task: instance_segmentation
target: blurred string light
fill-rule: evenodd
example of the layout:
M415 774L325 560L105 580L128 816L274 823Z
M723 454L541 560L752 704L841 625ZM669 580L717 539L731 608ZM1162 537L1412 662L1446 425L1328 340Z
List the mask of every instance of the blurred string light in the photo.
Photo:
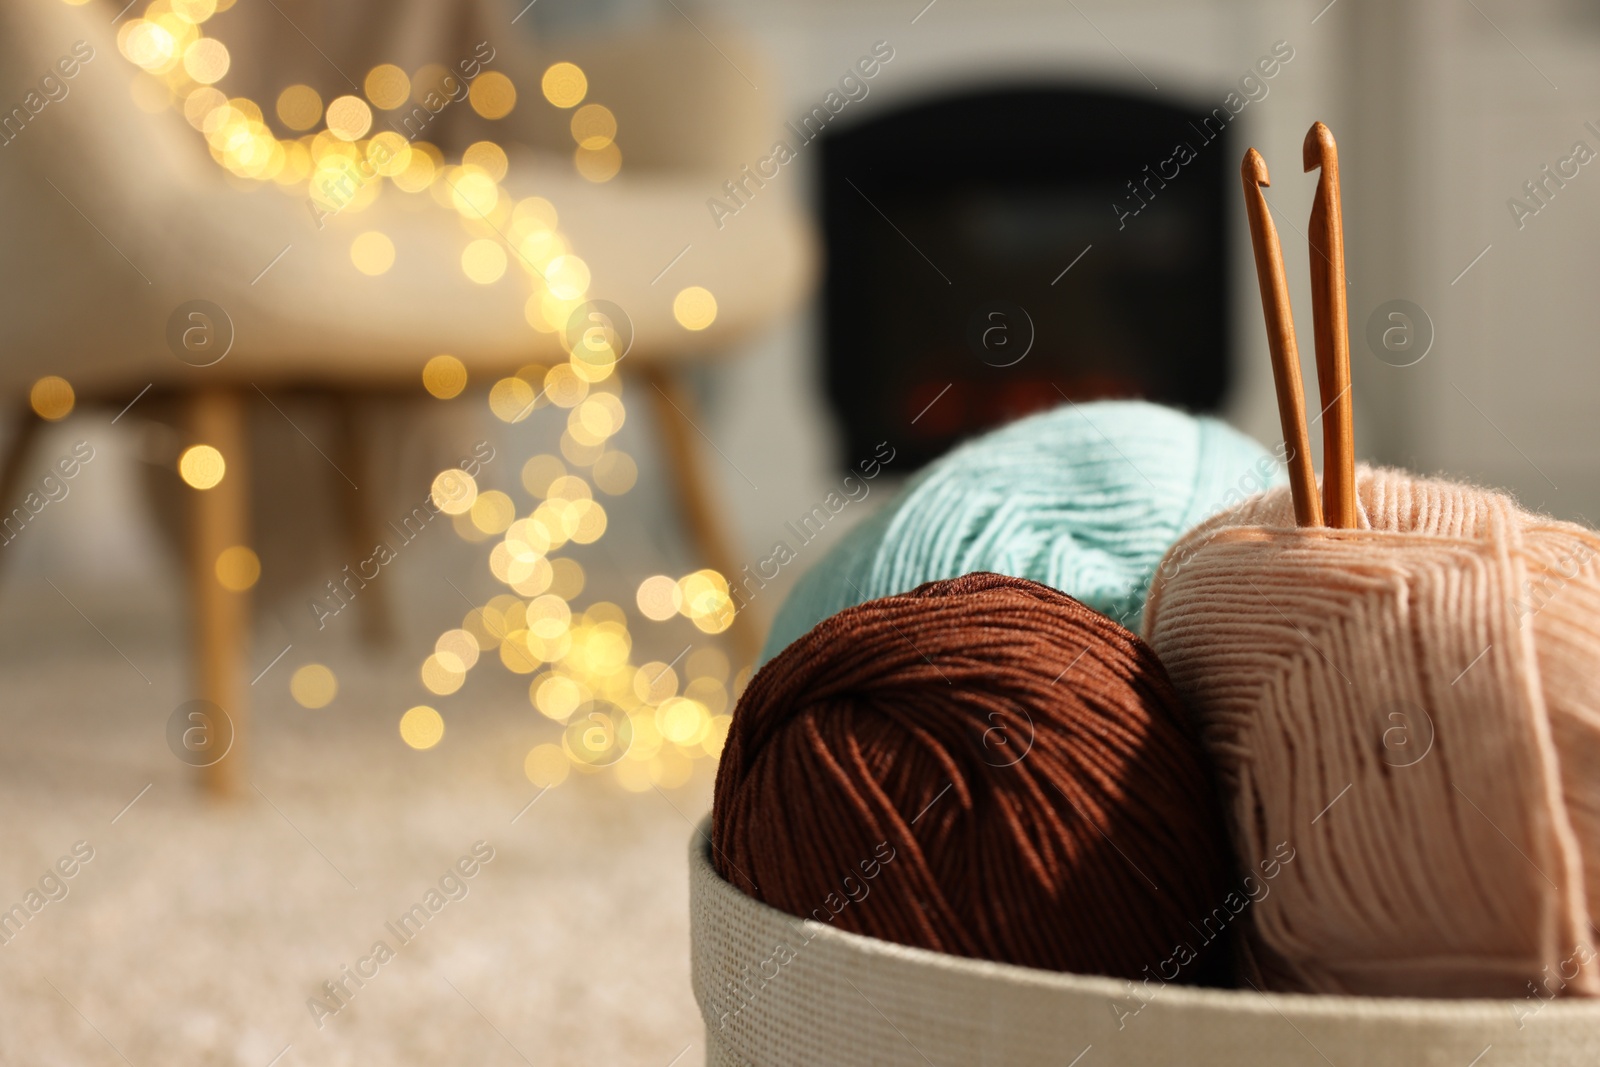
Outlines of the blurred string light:
M468 611L458 628L444 632L419 670L424 687L439 697L456 692L477 664L494 663L528 679L528 701L538 714L562 728L558 739L537 744L524 756L524 774L539 788L555 787L575 774L606 774L630 792L683 785L698 760L716 758L725 742L733 697L744 678L732 678L727 656L713 644L691 644L672 662L635 663L627 610L605 600L578 607L587 579L582 564L567 553L603 537L609 517L601 497L627 493L637 481L637 464L611 442L628 417L612 361L596 360L592 351L579 350L554 367L528 365L490 387L489 408L502 421L518 422L537 407L566 410L559 453L529 456L519 471L521 497L497 490L478 490L462 470L443 470L435 486L435 503L457 515L456 529L465 539L489 543L488 568L507 591ZM734 615L727 579L714 570L701 570L677 579L658 574L639 585L636 608L648 620L663 622L681 616L708 636L724 632ZM439 380L456 367L438 356L423 369L424 386L439 396Z
M302 706L309 709L320 709L331 703L337 694L338 688L337 678L331 669L321 664L311 663L298 668L292 675L290 681L291 696Z
M215 574L220 584L231 592L244 592L256 585L260 575L260 562L255 552L247 546L239 545L227 548L220 553L215 564Z
M424 386L430 394L439 399L451 399L460 394L465 388L468 378L465 366L460 360L449 354L443 354L434 357L425 364L423 372Z
M204 137L216 162L235 176L307 195L328 214L359 213L376 201L387 184L457 213L466 232L460 267L474 284L496 285L514 264L532 289L523 311L531 328L559 339L569 358L550 366L531 364L489 385L489 410L504 423L519 423L540 407L567 411L558 454L535 454L521 468L522 505L508 493L482 489L462 469L443 470L432 483L433 500L467 541L489 543L488 568L505 589L441 635L418 671L423 688L439 697L457 692L472 669L492 661L527 679L532 711L559 728L559 739L536 744L524 757L524 774L538 787L557 786L572 774L609 774L630 792L683 785L697 760L718 757L726 737L732 700L748 673L732 678L727 656L713 644L688 646L673 662L635 664L626 611L605 600L577 608L587 577L580 562L563 553L601 539L610 520L598 494L621 496L637 482L637 465L611 443L626 421L613 336L600 330L569 338L565 328L588 299L592 272L560 230L557 208L541 196L513 197L502 186L510 167L506 151L492 140L478 141L453 164L432 143L403 137L383 115L437 90L449 71L433 63L413 73L388 63L368 71L360 95L323 96L311 85L288 85L269 103L283 137L258 103L219 89L232 65L226 44L203 33L204 23L236 0L155 0L117 30L120 52L149 75L136 89L141 102L176 108ZM572 110L573 168L590 182L609 182L622 168L616 115L602 104L588 101L588 77L575 63L557 62L544 71L539 87L550 105ZM639 587L636 607L650 621L686 618L707 635L722 633L734 617L726 579L713 570L679 577L652 576ZM472 80L467 102L484 119L501 120L517 106L517 88L505 74L488 69ZM445 401L463 394L470 375L464 362L443 353L427 361L420 376L428 394ZM388 234L368 230L353 239L349 253L356 270L376 277L393 267L397 249ZM444 737L445 719L432 706L418 705L399 717L399 737L414 750L432 749ZM291 677L291 694L303 707L324 708L337 693L337 680L327 667L310 663ZM223 478L225 459L213 446L198 445L183 453L178 469L189 486L209 489ZM680 291L672 313L685 330L704 330L716 318L716 298L702 287ZM259 560L240 545L217 559L218 579L229 588L248 589L259 577ZM71 409L70 386L39 383L33 401L40 414Z
M41 418L50 421L55 421L65 418L75 407L75 392L69 382L59 376L47 376L37 380L30 389L29 400L32 411Z
M717 304L714 296L709 290L699 286L691 286L680 291L674 299L673 310L674 316L679 325L690 331L699 331L708 328L715 320L717 313Z
M220 451L211 445L199 444L186 449L179 457L178 470L184 482L195 489L208 490L219 484L225 475L226 463Z
M387 272L394 264L396 252L393 242L386 234L375 230L358 235L352 243L350 252L352 261L358 270L369 276L378 276Z
M140 15L119 24L117 42L123 56L150 76L135 88L141 105L174 106L204 136L215 160L237 177L276 184L297 192L307 185L325 211L361 211L375 201L385 181L413 195L444 187L443 202L469 175L487 179L489 186L457 206L472 229L503 230L504 218L522 207L497 187L507 170L504 150L489 140L472 146L458 163L447 163L438 147L424 141L410 141L381 113L396 111L439 90L449 71L434 63L412 73L387 62L369 70L359 92L325 99L312 86L287 85L269 105L285 136L274 131L264 107L245 96L230 96L218 88L234 65L227 44L204 31L212 16L233 6L234 0L152 0ZM615 115L602 104L586 103L588 81L582 69L561 61L544 72L540 88L552 106L576 110L571 121L574 168L592 182L611 180L622 167ZM506 74L491 68L472 78L466 103L483 119L498 120L508 116L519 102L516 86ZM535 234L530 226L508 240L513 251ZM529 256L532 271L544 269L539 256ZM554 235L554 211L543 222ZM550 246L545 260L566 250ZM365 164L377 171L377 181L367 177Z
M400 736L405 743L414 749L423 750L434 747L442 738L446 727L438 711L428 706L422 705L411 708L402 716L399 723Z

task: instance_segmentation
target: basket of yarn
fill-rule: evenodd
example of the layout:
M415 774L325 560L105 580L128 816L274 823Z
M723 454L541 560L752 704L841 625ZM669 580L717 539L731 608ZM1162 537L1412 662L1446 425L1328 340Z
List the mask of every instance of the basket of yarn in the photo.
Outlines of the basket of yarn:
M1260 860L1234 867L1193 737L1159 663L1133 635L1061 594L1022 580L975 574L851 608L815 628L760 671L740 700L718 775L714 814L690 846L692 981L706 1028L707 1065L1081 1065L1195 1067L1468 1064L1492 1045L1496 1064L1528 1067L1592 1063L1600 1004L1317 996L1193 985L1224 980L1231 938L1297 880L1302 851L1286 839Z
M1282 481L1283 465L1255 441L1219 421L1140 401L1098 401L1061 407L1023 419L968 442L921 471L894 501L858 526L801 578L780 609L763 651L763 662L826 618L862 601L906 592L926 582L986 571L1031 579L1064 592L1131 628L1138 626L1146 588L1162 555L1180 535L1200 521Z
M1070 486L1108 484L1133 455L1087 406L1054 416L1098 431L1100 456L1086 461L1089 434L1010 466L974 452L929 469L875 526L862 530L803 583L776 652L739 699L719 769L713 810L690 847L692 970L711 1065L1063 1065L1576 1067L1597 1062L1600 978L1592 922L1600 910L1600 533L1525 512L1501 493L1354 464L1336 152L1320 123L1307 135L1305 169L1322 169L1309 230L1325 463L1320 492L1311 460L1282 256L1262 194L1267 169L1252 148L1241 168L1284 432L1288 484L1242 502L1193 506L1211 494L1115 492L1076 499ZM1188 465L1191 483L1219 488L1240 475ZM1018 577L955 572L977 560L1002 560ZM1140 622L1148 646L1102 611ZM1028 512L1075 520L1066 534ZM1026 455L1025 430L1006 446Z

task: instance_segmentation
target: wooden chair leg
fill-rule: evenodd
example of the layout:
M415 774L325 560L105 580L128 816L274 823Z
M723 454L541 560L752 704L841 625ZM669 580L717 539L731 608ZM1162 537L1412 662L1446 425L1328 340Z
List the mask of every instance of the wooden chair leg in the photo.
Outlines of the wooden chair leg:
M197 392L188 399L192 444L210 444L222 453L226 465L223 480L208 490L184 489L191 495L189 579L196 696L222 707L231 723L232 746L221 759L203 769L203 784L208 791L221 797L237 792L244 775L244 747L248 716L246 691L242 678L249 639L249 594L229 591L217 580L216 565L219 555L229 547L249 543L249 455L245 398L237 391L216 389Z
M0 464L0 520L8 514L10 509L19 505L25 465L44 423L34 412L26 400L16 413ZM0 530L0 540L8 535ZM5 558L0 554L0 562Z
M339 496L343 539L351 560L362 560L371 557L376 546L386 539L378 509L379 497L374 489L357 490L345 481L342 475L335 475L332 483ZM369 435L372 428L365 414L369 410L353 392L335 394L334 400L338 416L339 436L336 448L339 470L362 482L369 480ZM358 607L362 639L370 649L392 647L395 635L393 602L386 583L375 582L363 588Z
M692 395L679 376L667 368L645 364L639 372L650 387L658 431L662 437L678 497L691 539L708 565L721 573L732 585L738 582L740 569L722 513L716 508L698 445L698 412ZM736 615L728 631L739 666L753 666L760 654L761 634L757 619L748 607Z

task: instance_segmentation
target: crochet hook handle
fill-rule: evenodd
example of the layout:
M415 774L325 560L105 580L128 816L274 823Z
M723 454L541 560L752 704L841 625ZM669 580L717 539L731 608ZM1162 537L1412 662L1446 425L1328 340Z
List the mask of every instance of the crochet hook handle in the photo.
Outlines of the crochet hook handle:
M1271 186L1264 158L1253 148L1248 149L1241 166L1241 178L1270 351L1282 431L1291 453L1286 457L1297 526L1322 526L1322 511L1311 460L1299 360L1280 241L1261 187Z
M1337 145L1328 127L1320 121L1312 125L1303 144L1304 171L1321 170L1308 226L1315 349L1324 435L1324 513L1329 527L1350 529L1356 526L1355 476L1346 279Z

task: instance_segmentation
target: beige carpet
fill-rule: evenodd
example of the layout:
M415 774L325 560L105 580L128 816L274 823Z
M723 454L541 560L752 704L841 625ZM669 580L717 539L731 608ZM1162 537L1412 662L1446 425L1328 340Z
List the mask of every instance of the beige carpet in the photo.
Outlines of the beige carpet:
M0 661L0 910L20 902L80 840L94 853L0 949L0 1064L171 1065L637 1064L654 1067L703 1063L702 1033L688 984L685 842L710 800L709 761L684 789L630 796L605 780L574 778L539 799L520 771L523 753L554 734L505 673L478 675L447 706L447 738L436 751L413 753L395 735L398 712L422 699L412 659L371 661L355 651L318 655L340 673L341 695L327 710L304 711L287 696L293 652L256 685L248 786L234 804L209 803L165 744L165 722L186 687L170 612L143 627L138 604L89 611L93 625L37 581L8 584ZM495 854L404 944L385 926L412 907L481 839ZM315 1020L306 1003L349 968L374 972L337 1013ZM359 963L380 939L399 951L387 963Z

